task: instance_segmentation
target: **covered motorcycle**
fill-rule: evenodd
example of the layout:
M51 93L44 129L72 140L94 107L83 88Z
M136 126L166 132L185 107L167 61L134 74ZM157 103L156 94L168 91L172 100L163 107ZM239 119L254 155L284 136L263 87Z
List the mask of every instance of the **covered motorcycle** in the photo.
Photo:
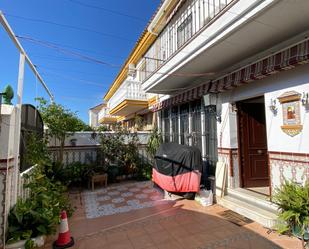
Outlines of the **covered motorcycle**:
M202 159L200 150L197 147L182 145L174 143L163 143L159 148L156 153L155 158L155 165L153 166L152 175L153 181L163 189L169 192L176 192L180 193L197 192L200 190L201 175L202 165Z

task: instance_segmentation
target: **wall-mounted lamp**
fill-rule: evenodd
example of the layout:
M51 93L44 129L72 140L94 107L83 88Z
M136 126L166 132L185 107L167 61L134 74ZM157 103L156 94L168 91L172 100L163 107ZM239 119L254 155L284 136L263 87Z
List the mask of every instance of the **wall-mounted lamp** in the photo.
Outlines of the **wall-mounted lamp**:
M277 112L278 108L277 107L277 103L276 99L271 99L270 102L269 108L275 115Z
M302 99L301 98L302 104L306 107L308 107L309 105L309 93L307 92L308 93L303 92Z

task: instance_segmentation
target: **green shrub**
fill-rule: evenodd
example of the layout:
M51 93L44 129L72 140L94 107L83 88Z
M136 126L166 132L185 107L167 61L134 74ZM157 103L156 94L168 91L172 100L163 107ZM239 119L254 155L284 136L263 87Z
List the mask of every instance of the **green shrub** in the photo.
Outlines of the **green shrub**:
M153 158L154 158L156 152L163 141L162 135L161 134L156 127L152 132L150 137L148 141L146 149L149 155Z
M69 216L72 214L73 210L68 199L65 195L66 187L57 181L53 181L44 174L44 168L38 165L31 174L32 175L24 176L29 179L29 183L24 186L25 188L30 190L30 196L25 200L18 200L15 206L10 211L8 218L8 228L7 239L8 243L20 240L33 238L40 235L47 235L55 233L57 225L60 221L60 217L59 215L62 210L66 210Z
M104 159L103 162L109 175L109 180L113 180L118 175L124 174L125 175L136 175L138 179L151 179L151 166L144 162L139 154L138 147L139 141L138 137L136 133L129 133L124 130L119 129L116 133L101 133L101 154Z
M99 164L94 163L92 164L84 164L80 162L76 162L69 164L66 166L62 166L62 169L60 170L60 174L57 175L58 179L60 179L62 183L68 186L81 186L85 185L88 181L90 176L94 175L95 174L101 174L107 172L106 168Z
M85 173L86 173L86 169L87 165L85 165L79 162L75 162L63 167L62 172L62 177L65 182L66 180L67 185L79 185L83 183L86 179L85 178L87 177Z
M302 239L303 248L305 248L305 244L304 240L305 234L309 226L309 181L303 186L299 184L292 182L285 181L281 188L277 190L274 196L274 201L279 207L280 212L279 217L280 222L277 228L280 233L292 232L296 230L299 230L299 235Z

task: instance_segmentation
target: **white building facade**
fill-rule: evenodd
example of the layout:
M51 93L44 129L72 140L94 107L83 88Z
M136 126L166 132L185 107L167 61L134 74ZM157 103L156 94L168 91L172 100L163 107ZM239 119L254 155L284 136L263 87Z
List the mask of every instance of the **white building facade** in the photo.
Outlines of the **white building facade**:
M144 73L142 84L144 91L160 94L160 101L155 107L159 114L159 128L163 132L165 141L198 146L201 149L204 161L208 164L208 174L214 174L217 161L226 162L227 182L224 197L217 200L221 204L269 227L275 223L276 209L271 202L271 198L276 189L281 186L285 179L303 183L309 178L309 147L308 140L309 126L308 122L309 108L308 98L309 92L309 42L307 38L309 33L309 24L306 19L309 14L309 2L305 0L293 1L253 0L213 1L190 0L177 2L172 11L167 11L168 4L174 1L166 0L147 29L157 34L157 38L146 52L141 63L141 69ZM158 20L162 20L158 28Z
M105 105L104 104L100 104L96 106L91 108L91 110L90 108L88 112L89 118L89 126L94 127L92 128L96 128L100 126L99 119L99 114L102 109Z

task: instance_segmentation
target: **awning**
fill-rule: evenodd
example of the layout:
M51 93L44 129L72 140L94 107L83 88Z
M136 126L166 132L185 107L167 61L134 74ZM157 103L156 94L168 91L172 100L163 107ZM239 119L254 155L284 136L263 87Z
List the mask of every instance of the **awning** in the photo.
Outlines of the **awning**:
M246 66L225 76L214 81L212 81L181 93L166 100L156 105L155 109L158 110L170 107L171 106L186 103L200 98L207 93L218 93L227 91L256 80L258 80L277 73L281 71L289 70L299 65L305 64L309 63L309 40L306 40L268 57Z

